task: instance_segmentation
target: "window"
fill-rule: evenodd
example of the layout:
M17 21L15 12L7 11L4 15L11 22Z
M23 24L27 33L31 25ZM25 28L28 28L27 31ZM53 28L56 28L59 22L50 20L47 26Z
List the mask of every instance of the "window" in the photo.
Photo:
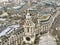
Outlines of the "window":
M27 29L27 32L29 32L29 26Z
M32 29L31 27L31 31L32 33Z

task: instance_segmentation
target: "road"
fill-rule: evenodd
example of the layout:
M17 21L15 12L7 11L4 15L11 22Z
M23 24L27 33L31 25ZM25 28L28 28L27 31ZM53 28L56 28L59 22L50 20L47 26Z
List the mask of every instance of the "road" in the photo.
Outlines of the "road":
M54 35L58 35L58 39L59 39L57 42L58 45L60 45L60 31L58 30L57 32L56 28L59 27L60 27L60 13L55 19L53 23L52 24L51 29L53 29L52 35L53 34Z

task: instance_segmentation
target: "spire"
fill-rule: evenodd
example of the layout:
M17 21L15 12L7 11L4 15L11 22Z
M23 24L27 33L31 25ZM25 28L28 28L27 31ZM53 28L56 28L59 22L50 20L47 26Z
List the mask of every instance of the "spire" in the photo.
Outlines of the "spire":
M32 6L31 5L31 4L30 0L28 0L28 7Z
M27 12L27 16L29 14L30 16L30 12L29 9L31 5L31 4L30 0L28 0L28 4L27 2L28 7Z
M26 20L27 19L31 19L30 12L28 8L27 10ZM31 4L30 1L30 0L28 0L28 7L29 9Z

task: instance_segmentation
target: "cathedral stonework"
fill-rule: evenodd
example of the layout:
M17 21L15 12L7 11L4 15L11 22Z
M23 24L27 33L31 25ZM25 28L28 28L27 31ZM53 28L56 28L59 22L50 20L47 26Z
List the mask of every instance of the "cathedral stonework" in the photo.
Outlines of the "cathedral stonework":
M60 1L58 0L1 0L0 3L0 45L60 45Z

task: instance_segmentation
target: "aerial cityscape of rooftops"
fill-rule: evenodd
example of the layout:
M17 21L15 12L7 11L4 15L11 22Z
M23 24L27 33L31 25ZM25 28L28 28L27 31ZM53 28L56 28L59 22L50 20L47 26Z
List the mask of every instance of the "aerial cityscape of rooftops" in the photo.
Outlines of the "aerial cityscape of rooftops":
M60 0L0 0L0 45L60 45Z

